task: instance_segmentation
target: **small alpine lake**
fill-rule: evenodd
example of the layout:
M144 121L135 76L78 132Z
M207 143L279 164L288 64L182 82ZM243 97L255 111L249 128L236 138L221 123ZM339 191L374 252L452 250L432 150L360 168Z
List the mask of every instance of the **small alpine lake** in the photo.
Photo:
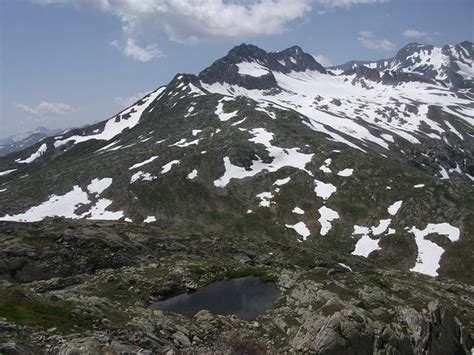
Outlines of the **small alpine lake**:
M186 316L191 317L201 310L205 309L214 314L227 315L235 315L241 319L246 320L254 320L260 315L264 314L273 304L280 294L280 290L271 282L261 282L258 277L249 276L234 279L230 279L212 283L193 292L178 295L162 301L157 302L151 305L152 309L175 312Z

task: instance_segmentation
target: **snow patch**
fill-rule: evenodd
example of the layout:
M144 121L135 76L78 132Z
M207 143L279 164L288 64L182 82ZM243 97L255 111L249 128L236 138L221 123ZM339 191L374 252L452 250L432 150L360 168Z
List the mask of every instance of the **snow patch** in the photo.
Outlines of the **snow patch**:
M273 197L272 193L270 192L263 192L255 196L261 200L259 204L259 206L264 207L270 207L271 200Z
M138 180L148 181L152 181L157 178L157 177L150 174L151 173L146 173L142 171L139 171L134 174L133 174L131 178L130 183L131 184Z
M91 207L91 209L82 216L86 216L86 219L95 220L117 220L122 219L124 215L123 211L118 211L114 212L105 210L112 204L112 201L108 199L99 199L95 205Z
M320 234L324 236L325 235L329 232L332 227L332 226L331 222L336 219L340 218L339 214L335 211L325 206L323 206L317 211L320 213L320 217L318 221L319 221L321 225L321 229Z
M353 255L362 256L366 258L370 255L369 254L376 250L380 250L379 243L379 239L375 240L371 238L367 235L365 233L357 242L354 250L351 254Z
M458 228L446 223L441 223L433 224L429 223L425 229L420 230L415 227L413 227L408 231L415 235L415 239L418 249L418 257L415 266L409 270L435 277L438 276L439 263L444 252L444 248L424 238L430 234L437 234L447 236L451 242L455 242L459 240L460 235L460 231Z
M145 219L144 219L143 223L149 223L156 222L156 220L157 220L155 216L149 216Z
M296 207L292 210L293 213L303 215L305 213L304 210L300 209L302 208Z
M7 215L0 217L0 220L7 221L32 222L40 221L47 217L53 217L55 216L76 219L81 217L74 212L81 205L85 205L90 203L87 193L82 190L79 186L74 186L72 190L65 194L59 196L52 194L47 201L37 206L32 207L25 212L13 216Z
M391 222L391 219L383 219L379 221L379 224L380 225L371 227L371 231L374 236L380 235L381 234L385 232L388 228Z
M348 177L352 175L353 173L353 169L347 168L343 170L342 170L337 173L338 176L344 177Z
M242 75L245 75L255 77L260 77L269 74L269 70L267 68L256 62L248 62L244 61L235 65L238 67L238 73Z
M314 180L314 181L316 185L314 190L317 196L322 198L324 200L328 200L332 194L336 192L337 190L336 186L330 183L325 183L321 181L317 180Z
M195 169L187 175L187 178L190 180L192 180L197 177L198 173L199 172Z
M332 172L330 168L330 167L332 160L333 159L329 158L325 160L324 164L320 166L319 170L323 171L325 173L330 173Z
M174 165L179 165L180 163L180 161L178 160L174 160L164 165L162 168L161 174L164 174L170 171Z
M273 185L281 186L287 184L291 179L290 177L286 177L288 178L280 179L276 180Z
M401 207L403 202L401 199L400 201L398 201L389 206L387 210L389 213L389 214L393 216L397 214L397 213Z
M223 100L221 99L218 103L217 107L216 108L215 114L219 117L220 121L221 121L225 122L234 117L238 114L238 110L229 113L225 113L223 110L224 105L224 101L229 101L227 100Z
M348 270L351 272L353 271L351 267L343 263L339 263L337 264Z
M309 235L310 237L310 230L309 230L304 222L299 222L293 225L287 224L285 224L285 227L295 230L299 235L303 237L303 240L306 240Z
M106 178L98 179L100 178L96 178L91 181L91 183L87 186L87 190L92 194L96 194L100 195L101 193L111 186L113 179L111 178Z

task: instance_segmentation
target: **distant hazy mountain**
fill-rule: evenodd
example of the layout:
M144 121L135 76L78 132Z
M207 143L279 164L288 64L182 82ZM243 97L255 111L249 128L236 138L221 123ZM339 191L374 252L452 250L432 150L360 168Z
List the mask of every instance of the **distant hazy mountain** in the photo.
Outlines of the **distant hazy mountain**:
M35 144L41 140L47 137L56 134L62 130L53 130L40 126L35 130L10 136L5 138L0 139L0 156L6 155L15 151L25 149Z

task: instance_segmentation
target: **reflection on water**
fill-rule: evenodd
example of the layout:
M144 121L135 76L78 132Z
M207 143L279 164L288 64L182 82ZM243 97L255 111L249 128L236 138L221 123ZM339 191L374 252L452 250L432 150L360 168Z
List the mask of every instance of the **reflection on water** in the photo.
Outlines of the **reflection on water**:
M192 293L182 294L160 302L154 303L150 308L179 313L191 317L204 308L212 313L224 315L235 315L244 320L253 320L259 315L263 314L273 303L280 293L273 283L269 282L261 282L257 277L245 277L235 279L220 281L199 289Z

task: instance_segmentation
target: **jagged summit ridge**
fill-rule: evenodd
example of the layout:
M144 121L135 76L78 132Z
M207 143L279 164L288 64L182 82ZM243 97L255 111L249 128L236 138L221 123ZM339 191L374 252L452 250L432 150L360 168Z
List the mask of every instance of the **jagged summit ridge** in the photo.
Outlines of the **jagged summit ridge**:
M314 57L306 53L299 46L294 46L279 52L267 52L253 45L246 44L242 44L230 50L227 55L219 59L199 74L199 79L205 83L211 84L216 82L234 84L249 89L270 89L276 87L277 83L273 72L289 73L293 71L297 72L314 71L326 73L324 67L317 62Z

